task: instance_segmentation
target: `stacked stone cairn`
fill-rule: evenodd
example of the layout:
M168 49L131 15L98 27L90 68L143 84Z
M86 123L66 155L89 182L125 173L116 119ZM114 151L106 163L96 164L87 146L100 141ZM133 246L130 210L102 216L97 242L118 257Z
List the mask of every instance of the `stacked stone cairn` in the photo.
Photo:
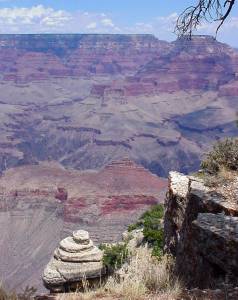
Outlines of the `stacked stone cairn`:
M66 238L61 241L58 248L55 251L53 256L43 272L43 280L45 287L49 289L52 292L68 292L68 291L82 288L86 281L90 285L94 285L99 283L101 279L105 274L105 269L102 262L103 256L103 252L95 246L89 236L89 232L82 230L72 232L72 236Z

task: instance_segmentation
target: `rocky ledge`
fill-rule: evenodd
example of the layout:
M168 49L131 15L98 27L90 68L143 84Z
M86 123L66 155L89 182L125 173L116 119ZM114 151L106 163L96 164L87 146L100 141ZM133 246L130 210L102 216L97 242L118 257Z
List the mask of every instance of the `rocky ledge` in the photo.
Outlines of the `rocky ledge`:
M71 289L80 288L86 279L89 283L95 284L106 273L102 262L103 252L97 248L89 238L88 232L83 230L73 232L72 236L66 238L61 241L58 248L56 249L52 258L46 267L43 274L43 281L45 286L52 292L63 292L71 290Z
M206 187L201 179L187 176L176 172L171 172L169 179L169 188L165 205L166 210L164 222L165 234L165 252L172 254L175 258L175 266L176 272L185 283L188 288L220 288L225 285L237 286L238 266L238 207L237 203L238 195L235 193L233 199L224 195L224 193L212 190Z

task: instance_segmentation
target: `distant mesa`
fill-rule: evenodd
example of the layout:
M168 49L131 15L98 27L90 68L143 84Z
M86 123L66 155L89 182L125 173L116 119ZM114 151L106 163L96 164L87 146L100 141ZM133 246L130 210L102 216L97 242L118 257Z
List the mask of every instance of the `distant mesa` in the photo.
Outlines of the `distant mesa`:
M191 35L186 35L178 38L178 40L200 40L198 39L205 40L212 40L216 41L216 38L214 36L210 35L205 35L193 34Z

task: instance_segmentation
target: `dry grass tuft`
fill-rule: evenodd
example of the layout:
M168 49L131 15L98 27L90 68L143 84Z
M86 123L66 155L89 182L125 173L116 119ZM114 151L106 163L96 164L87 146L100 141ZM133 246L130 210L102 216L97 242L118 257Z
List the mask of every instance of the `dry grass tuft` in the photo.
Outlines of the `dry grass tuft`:
M138 299L144 299L146 295L154 293L153 294L164 298L168 296L172 299L176 299L181 292L181 288L177 281L173 278L172 274L173 262L170 256L163 256L159 262L156 258L151 256L150 250L146 248L140 248L137 253L132 259L124 275L124 280L118 283L119 289L121 289L121 294L125 295L125 299L131 300ZM116 289L114 292L116 293Z
M0 284L0 300L33 300L34 298L35 292L36 294L36 289L32 287L26 287L24 291L23 292L18 294L14 292L9 292L5 290L1 283Z
M224 182L228 182L233 181L236 176L237 176L237 172L236 171L232 171L224 167L222 167L219 171L218 176L224 180Z
M237 178L238 172L236 171L232 171L224 167L220 167L222 168L214 175L208 174L203 174L203 176L201 177L204 181L204 184L209 187L212 188L220 187L225 185L229 185L231 183Z
M238 139L236 138L226 138L228 139L218 141L215 145L214 143L213 149L208 153L207 153L205 158L202 162L201 164L201 168L206 172L214 175L218 173L221 169L222 168L233 171L238 171Z
M82 294L74 294L61 296L63 297L58 300L84 300L103 299L107 300L112 299L135 300L149 299L174 300L179 298L179 296L182 292L182 288L179 282L172 276L173 260L168 256L163 256L160 261L159 261L151 256L151 251L145 247L143 248L139 248L136 255L132 257L130 263L121 270L120 275L115 275L109 278L106 284L96 291Z
M15 293L10 293L12 294L7 293L7 291L2 287L4 286L0 285L0 300L17 300L17 297Z

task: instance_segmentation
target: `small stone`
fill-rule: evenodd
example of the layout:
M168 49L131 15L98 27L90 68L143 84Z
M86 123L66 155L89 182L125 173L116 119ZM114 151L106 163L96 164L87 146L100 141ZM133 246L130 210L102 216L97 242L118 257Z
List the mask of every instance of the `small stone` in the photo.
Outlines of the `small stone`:
M56 250L54 256L58 259L68 262L90 262L101 261L102 259L102 251L100 251L97 247L93 247L93 249L89 251L83 251L76 253L71 253L63 250L59 248Z
M74 231L73 234L73 238L75 242L83 244L87 244L89 240L89 233L87 231L81 230L77 230L79 231Z
M85 244L80 244L76 243L74 239L72 237L68 237L64 239L60 242L60 248L68 252L74 253L86 250L92 249L93 247L93 242L90 240L89 239L87 244L85 240Z

